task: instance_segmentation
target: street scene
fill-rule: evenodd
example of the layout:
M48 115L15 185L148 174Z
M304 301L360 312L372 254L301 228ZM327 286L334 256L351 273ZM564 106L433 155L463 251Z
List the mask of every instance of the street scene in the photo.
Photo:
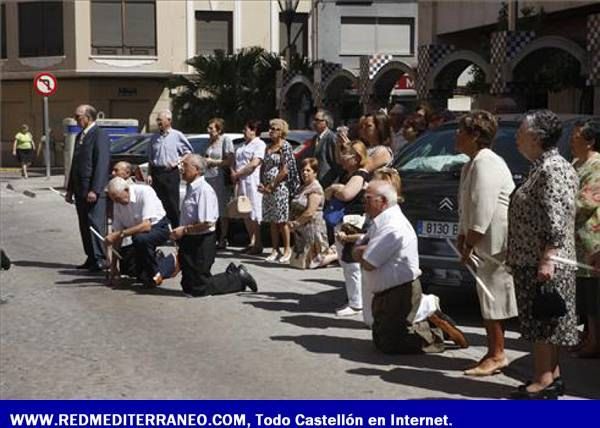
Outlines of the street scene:
M14 1L1 3L0 240L0 399L470 399L553 400L600 398L600 35L600 5L595 1L555 1L233 0L138 0Z

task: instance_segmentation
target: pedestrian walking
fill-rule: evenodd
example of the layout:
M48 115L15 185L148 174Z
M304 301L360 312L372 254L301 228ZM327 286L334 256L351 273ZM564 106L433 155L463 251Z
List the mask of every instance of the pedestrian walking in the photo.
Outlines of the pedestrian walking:
M19 163L21 167L21 173L23 178L28 179L28 172L27 168L31 165L35 151L35 142L27 124L23 124L20 131L15 136L12 151L13 156L17 157Z

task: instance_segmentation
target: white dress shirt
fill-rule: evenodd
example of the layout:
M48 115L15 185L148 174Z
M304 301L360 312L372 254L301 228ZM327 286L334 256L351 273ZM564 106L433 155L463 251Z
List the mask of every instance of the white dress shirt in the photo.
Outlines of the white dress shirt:
M129 193L130 199L128 204L124 205L117 203L114 204L114 209L113 230L120 230L132 227L141 223L146 220L150 221L153 226L165 217L166 213L161 202L157 196L153 188L147 185L139 184L129 184Z
M200 176L191 183L187 184L186 194L182 203L180 222L182 226L192 225L198 223L214 223L210 228L196 234L207 234L215 231L216 227L216 223L219 216L219 209L217 196L212 186L207 182L203 176Z
M371 271L363 270L364 279L373 293L378 293L394 287L414 280L420 276L417 236L412 226L401 210L399 206L395 205L380 213L374 220L367 234L368 244L363 256L364 260L376 268Z

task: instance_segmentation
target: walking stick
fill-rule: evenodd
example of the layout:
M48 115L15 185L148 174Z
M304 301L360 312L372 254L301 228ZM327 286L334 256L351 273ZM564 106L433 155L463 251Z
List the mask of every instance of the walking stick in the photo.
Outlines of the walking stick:
M495 299L485 284L481 279L476 273L471 266L467 264L465 267L474 278L476 283L493 303ZM460 260L461 255L455 245L451 242L449 238L446 238L446 242L452 249L459 258ZM477 263L477 261L471 255L471 260Z
M104 236L103 238L100 233L98 233L91 225L89 228L92 233L99 239L103 242L105 242ZM124 259L122 257L117 250L110 246L110 248L113 254L120 260Z

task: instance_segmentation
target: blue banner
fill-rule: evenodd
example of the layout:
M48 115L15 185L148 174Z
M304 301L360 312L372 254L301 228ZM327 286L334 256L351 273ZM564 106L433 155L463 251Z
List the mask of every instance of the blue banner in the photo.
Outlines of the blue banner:
M288 427L427 427L481 428L534 427L551 428L598 426L599 401L443 401L437 400L421 401L205 401L0 401L0 428L27 427L231 427L239 428Z

